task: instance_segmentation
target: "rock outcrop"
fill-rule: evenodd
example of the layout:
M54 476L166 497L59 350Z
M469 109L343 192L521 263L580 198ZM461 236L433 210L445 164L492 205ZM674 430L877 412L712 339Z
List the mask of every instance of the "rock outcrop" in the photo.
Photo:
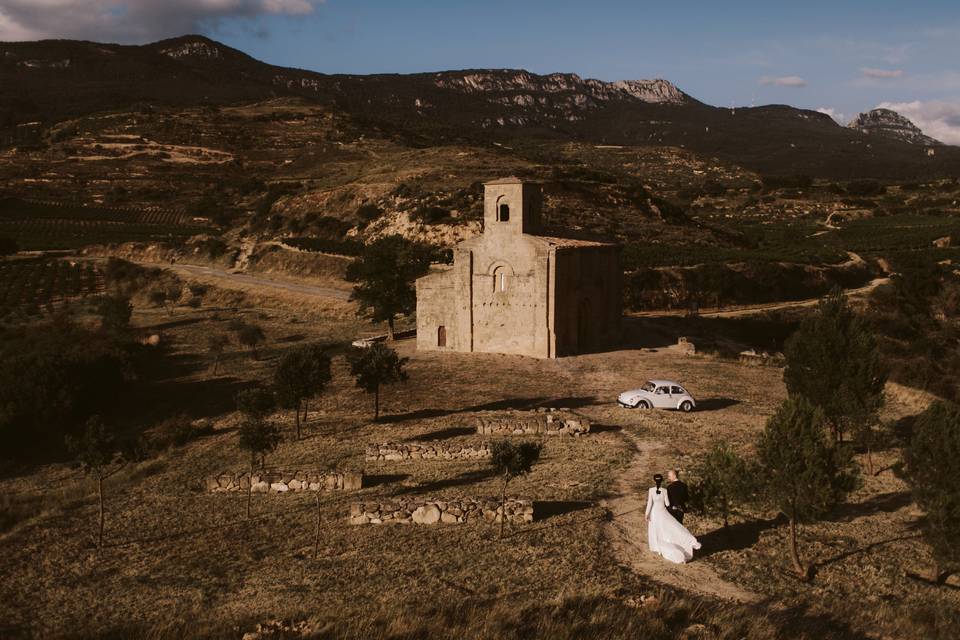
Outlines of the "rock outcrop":
M889 109L879 108L859 115L846 126L866 134L883 136L900 140L912 144L927 146L942 145L939 141L924 134L912 121L898 113Z

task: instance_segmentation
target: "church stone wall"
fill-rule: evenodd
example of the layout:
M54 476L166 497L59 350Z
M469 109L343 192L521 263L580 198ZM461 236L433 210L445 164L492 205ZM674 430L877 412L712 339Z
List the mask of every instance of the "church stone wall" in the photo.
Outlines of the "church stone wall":
M541 194L539 185L509 179L485 184L483 235L461 243L454 249L454 266L417 280L417 345L419 350L508 353L538 357L550 357L583 353L617 344L620 338L621 292L622 273L618 246L541 236Z

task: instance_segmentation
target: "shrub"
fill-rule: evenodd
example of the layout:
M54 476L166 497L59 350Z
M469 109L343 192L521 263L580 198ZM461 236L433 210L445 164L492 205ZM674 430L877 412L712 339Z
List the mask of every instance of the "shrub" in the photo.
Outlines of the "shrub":
M906 469L913 495L917 503L926 514L921 524L925 540L932 548L934 563L930 574L934 581L940 581L940 568L955 568L960 566L960 548L956 545L960 537L960 407L939 402L929 407L915 423L911 440L905 454Z
M437 206L431 206L425 205L417 208L411 214L412 219L425 224L436 224L444 221L450 219L450 211L444 208Z

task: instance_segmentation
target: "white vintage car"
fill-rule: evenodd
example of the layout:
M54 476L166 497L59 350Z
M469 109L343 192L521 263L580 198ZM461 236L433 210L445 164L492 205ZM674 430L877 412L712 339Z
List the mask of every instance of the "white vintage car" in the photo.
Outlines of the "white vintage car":
M639 388L623 392L618 396L618 403L622 406L630 408L661 408L676 409L686 412L692 411L696 406L694 398L680 385L676 382L667 380L648 380Z

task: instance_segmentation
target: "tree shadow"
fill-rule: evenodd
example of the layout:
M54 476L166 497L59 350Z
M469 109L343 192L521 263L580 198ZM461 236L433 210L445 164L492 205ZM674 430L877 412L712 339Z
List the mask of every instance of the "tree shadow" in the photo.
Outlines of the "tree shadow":
M623 427L619 425L594 424L590 426L590 433L597 433L618 432L622 431Z
M496 470L492 468L486 468L462 473L454 477L441 479L402 488L397 491L394 495L398 495L412 493L429 493L452 487L464 486L490 479L496 475Z
M207 318L197 317L192 318L172 319L159 323L142 327L143 330L148 331L154 331L186 326L195 324L205 322Z
M840 561L852 556L866 553L876 548L895 542L921 538L923 534L913 533L893 537L873 542L857 548L843 552L829 558L821 560L815 563L815 568L823 567Z
M534 501L534 520L539 521L546 520L553 517L586 509L592 506L592 503L584 501Z
M374 475L363 475L361 488L370 488L400 482L410 478L410 474L378 474Z
M762 532L787 523L787 518L779 513L775 518L760 520L754 520L733 524L726 528L720 528L698 537L698 539L702 546L696 557L701 558L724 551L737 551L751 547L757 543Z
M847 640L868 640L872 637L862 632L854 630L849 623L838 620L827 613L810 613L810 604L800 604L780 609L765 608L764 613L776 628L775 637L780 638L789 638L801 636L815 638L843 638Z
M848 522L860 517L872 515L880 512L889 513L897 511L912 503L912 494L908 491L895 491L876 495L867 500L857 503L845 503L837 507L831 520L835 522Z
M460 426L452 426L443 428L417 436L412 436L403 440L405 442L417 442L442 440L455 437L474 434L476 433L476 429L472 427Z
M698 400L696 404L696 411L714 411L723 409L740 404L741 401L731 398L710 398L703 400Z
M596 404L596 396L584 396L582 397L566 397L551 399L544 397L508 398L481 404L455 409L448 409L426 408L404 413L380 416L379 423L395 423L410 420L419 420L468 413L488 411L517 410L528 410L543 407L570 409L575 409Z

